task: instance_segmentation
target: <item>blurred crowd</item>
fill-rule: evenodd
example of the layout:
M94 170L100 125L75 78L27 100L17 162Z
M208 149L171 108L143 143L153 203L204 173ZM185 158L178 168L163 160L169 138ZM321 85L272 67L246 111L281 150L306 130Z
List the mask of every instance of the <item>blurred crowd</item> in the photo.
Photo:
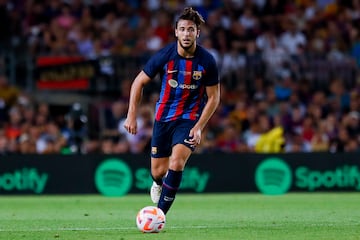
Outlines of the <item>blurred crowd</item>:
M30 0L0 0L0 47L23 48L34 56L69 56L80 55L88 59L96 59L103 56L122 55L135 57L150 55L174 39L174 20L185 6L192 6L202 14L206 22L202 28L198 42L211 51L219 66L221 78L221 104L204 131L202 143L196 152L309 152L314 151L347 152L360 151L360 76L358 70L360 66L360 0L345 1L327 0L188 0L177 1L147 0L48 0L44 1ZM126 112L130 84L132 79L121 79L121 88L117 97L106 104L99 104L91 115L100 116L93 127L79 105L75 103L66 115L51 113L46 102L36 102L32 96L9 84L7 77L3 74L0 78L0 152L4 154L24 153L134 153L149 152L154 107L159 91L147 91L139 111L139 134L132 136L124 131L122 125ZM89 136L89 128L98 132L97 136Z

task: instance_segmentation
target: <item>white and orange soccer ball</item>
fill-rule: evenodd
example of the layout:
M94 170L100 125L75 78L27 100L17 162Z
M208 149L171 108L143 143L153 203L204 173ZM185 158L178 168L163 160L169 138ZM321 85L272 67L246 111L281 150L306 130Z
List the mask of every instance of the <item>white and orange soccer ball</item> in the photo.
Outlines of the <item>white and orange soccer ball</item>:
M146 206L139 211L136 218L136 222L137 228L141 231L145 233L157 233L161 231L165 226L166 218L164 213L160 208L153 206Z

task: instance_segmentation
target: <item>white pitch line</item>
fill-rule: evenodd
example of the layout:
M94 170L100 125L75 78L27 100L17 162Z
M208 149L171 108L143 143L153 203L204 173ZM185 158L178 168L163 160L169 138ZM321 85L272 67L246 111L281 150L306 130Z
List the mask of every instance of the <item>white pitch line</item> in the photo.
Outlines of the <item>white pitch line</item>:
M133 230L137 229L135 225L134 227L77 227L71 228L73 227L65 228L67 227L61 228L42 228L20 229L4 229L0 228L0 232L36 232L59 231L57 232L66 231L116 231ZM225 225L227 226L219 225L215 226L205 225L199 225L191 226L189 225L185 226L169 226L164 228L169 229L183 229L181 230L190 229L215 229L219 228L223 229L240 228L245 228L248 226L232 225ZM325 226L329 227L333 226L337 226L337 223L313 223L305 226L312 227L316 227ZM283 227L288 224L272 224L268 223L270 224L265 224L261 227L272 227L274 228ZM359 227L360 223L356 222L352 222L354 223L350 223L344 224L347 226L355 226Z
M0 232L35 232L54 231L100 231L119 230L131 230L136 229L136 226L132 227L113 227L105 228L107 227L101 228L98 227L94 228L87 227L71 228L43 228L33 229L35 228L29 229L1 229L0 227ZM210 227L208 226L186 226L188 227L180 226L172 226L166 228L171 229L205 229Z

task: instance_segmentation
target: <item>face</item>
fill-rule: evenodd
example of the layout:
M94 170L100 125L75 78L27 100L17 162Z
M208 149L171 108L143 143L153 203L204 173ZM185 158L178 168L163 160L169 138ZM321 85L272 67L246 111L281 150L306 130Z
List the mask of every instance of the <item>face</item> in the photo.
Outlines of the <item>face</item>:
M191 49L194 45L196 43L196 39L199 35L200 30L198 30L195 23L189 20L179 20L177 27L175 30L175 36L176 36L181 47L185 50Z

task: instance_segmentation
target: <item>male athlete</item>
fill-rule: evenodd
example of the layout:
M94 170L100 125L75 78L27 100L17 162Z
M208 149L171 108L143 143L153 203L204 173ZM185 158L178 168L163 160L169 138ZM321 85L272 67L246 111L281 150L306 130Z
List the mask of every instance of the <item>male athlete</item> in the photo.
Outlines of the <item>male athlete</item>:
M200 33L200 26L204 21L201 15L190 7L185 9L178 19L175 26L175 34L177 41L164 47L155 54L147 63L143 69L137 76L131 86L128 113L123 127L130 133L137 134L137 124L136 120L137 108L140 103L143 87L159 73L162 81L160 96L156 105L155 120L151 145L151 174L154 181L150 191L151 199L166 215L172 204L180 185L185 164L197 145L200 144L201 136L203 130L208 121L215 111L220 101L220 94L218 70L213 56L204 48L196 43Z

